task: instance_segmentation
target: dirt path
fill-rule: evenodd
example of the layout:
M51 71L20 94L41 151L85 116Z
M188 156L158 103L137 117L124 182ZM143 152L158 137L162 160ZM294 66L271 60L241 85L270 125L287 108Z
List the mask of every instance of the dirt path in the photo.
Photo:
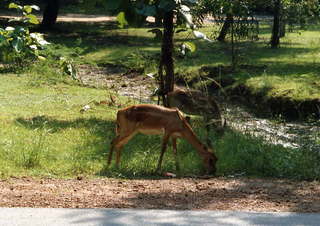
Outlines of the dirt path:
M0 207L39 207L90 208L142 208L204 210L231 210L254 211L267 211L280 212L284 211L301 212L320 212L320 182L297 182L285 180L263 179L247 179L243 178L233 179L220 178L202 179L179 179L145 180L101 179L61 180L63 179L36 179L28 178L16 179L13 178L0 181Z

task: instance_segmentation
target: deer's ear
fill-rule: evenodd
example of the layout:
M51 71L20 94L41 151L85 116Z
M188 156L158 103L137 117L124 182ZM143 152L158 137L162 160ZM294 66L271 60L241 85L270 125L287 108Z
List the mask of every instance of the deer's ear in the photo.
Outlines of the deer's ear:
M185 118L188 123L191 124L191 117L190 116L186 116Z

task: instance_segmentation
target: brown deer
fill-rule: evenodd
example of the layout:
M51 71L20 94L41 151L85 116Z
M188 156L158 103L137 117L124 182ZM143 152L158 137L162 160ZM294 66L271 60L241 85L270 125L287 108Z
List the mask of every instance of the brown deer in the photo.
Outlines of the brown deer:
M194 115L199 115L203 117L206 123L207 133L207 143L210 147L211 143L208 137L211 124L215 128L218 133L223 133L226 123L225 119L221 116L221 112L219 107L217 103L214 98L204 94L203 92L196 90L185 89L175 86L174 90L167 94L168 102L170 107L176 107L183 112L187 114Z
M111 148L108 159L108 166L110 165L114 149L116 150L116 165L118 168L120 160L122 148L136 133L151 134L163 134L162 147L160 156L156 172L160 172L163 156L166 150L168 142L171 136L176 162L177 171L179 171L179 164L177 158L177 149L176 142L177 138L184 138L196 149L202 160L208 174L214 174L216 170L215 166L217 159L213 151L203 144L199 140L186 120L178 109L166 108L158 105L146 104L139 105L135 105L119 110L117 114L117 121L116 136L111 143Z

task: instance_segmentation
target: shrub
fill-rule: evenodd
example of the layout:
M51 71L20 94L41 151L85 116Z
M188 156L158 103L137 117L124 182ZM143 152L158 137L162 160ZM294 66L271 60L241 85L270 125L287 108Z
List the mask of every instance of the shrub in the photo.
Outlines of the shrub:
M12 21L18 22L19 25L14 27L8 25L5 29L0 27L0 60L6 63L15 63L21 66L25 61L34 59L39 58L44 58L39 55L39 50L49 43L44 39L42 34L35 32L33 33L29 31L29 26L36 24L40 24L36 16L32 14L32 10L39 10L39 7L35 5L27 5L23 6L12 3L8 5L10 9L15 9L22 14L22 18L10 20Z

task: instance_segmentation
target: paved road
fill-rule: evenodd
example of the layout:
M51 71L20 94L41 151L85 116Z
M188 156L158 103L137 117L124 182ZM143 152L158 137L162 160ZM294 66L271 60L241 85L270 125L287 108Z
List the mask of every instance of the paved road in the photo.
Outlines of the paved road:
M3 226L52 226L64 226L75 225L84 226L109 225L113 226L128 225L140 226L145 225L149 226L154 225L168 226L173 225L189 225L187 226L199 225L203 226L207 225L220 226L225 225L229 226L234 225L264 225L295 226L301 225L316 226L320 225L320 214L275 213L231 212L227 211L181 211L159 210L108 209L48 209L41 208L37 209L29 208L0 208L0 225Z

